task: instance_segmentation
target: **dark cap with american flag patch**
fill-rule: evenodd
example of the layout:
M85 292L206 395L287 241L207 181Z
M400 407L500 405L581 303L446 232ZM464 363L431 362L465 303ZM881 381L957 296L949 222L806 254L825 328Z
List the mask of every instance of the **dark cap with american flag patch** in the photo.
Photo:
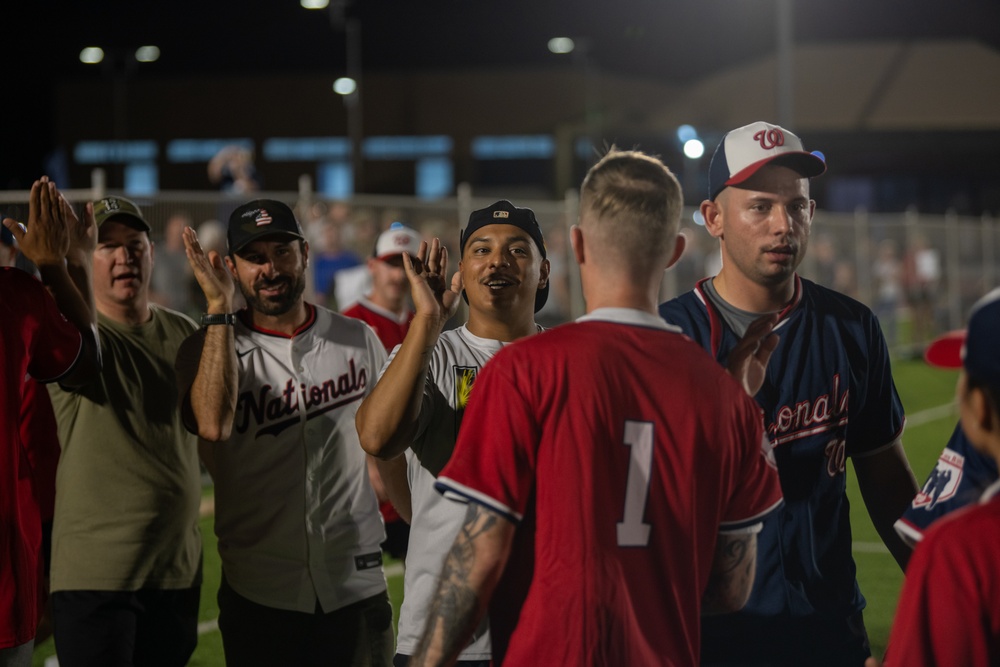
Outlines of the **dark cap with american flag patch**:
M290 207L280 201L267 199L257 199L240 206L230 215L227 236L230 253L236 253L250 242L266 236L285 235L303 239L304 235Z

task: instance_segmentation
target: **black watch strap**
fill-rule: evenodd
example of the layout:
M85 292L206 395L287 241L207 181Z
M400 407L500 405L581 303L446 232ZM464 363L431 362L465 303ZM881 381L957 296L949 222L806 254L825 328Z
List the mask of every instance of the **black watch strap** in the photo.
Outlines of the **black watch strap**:
M222 313L218 314L203 314L200 321L201 325L205 326L210 325L234 325L236 321L236 317L234 313Z

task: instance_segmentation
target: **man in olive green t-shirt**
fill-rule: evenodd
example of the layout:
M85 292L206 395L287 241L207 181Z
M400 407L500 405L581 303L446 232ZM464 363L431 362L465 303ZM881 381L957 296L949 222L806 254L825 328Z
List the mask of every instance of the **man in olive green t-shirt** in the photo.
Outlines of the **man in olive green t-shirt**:
M201 539L199 530L200 476L196 439L181 426L173 366L180 343L197 328L188 317L148 303L153 251L148 225L136 205L125 198L109 197L94 203L99 240L93 258L93 282L104 366L99 379L81 388L51 388L62 451L57 473L51 573L52 606L56 647L61 665L185 665L196 645L201 573Z

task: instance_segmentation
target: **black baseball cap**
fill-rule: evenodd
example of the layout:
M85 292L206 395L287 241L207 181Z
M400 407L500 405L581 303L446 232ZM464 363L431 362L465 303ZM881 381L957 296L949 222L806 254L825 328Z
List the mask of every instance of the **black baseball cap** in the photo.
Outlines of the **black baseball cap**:
M547 256L543 235L534 213L531 209L517 207L507 200L500 200L488 207L476 210L471 213L468 224L460 233L460 253L464 255L465 245L477 230L485 226L495 224L506 224L515 226L526 232L533 239L539 250L543 259ZM549 282L545 286L537 291L534 310L537 313L546 303L549 292ZM468 302L467 297L463 290L463 298Z
M240 206L230 215L227 233L229 252L234 254L251 242L265 236L280 235L288 235L301 239L305 238L301 228L289 206L279 201L268 199L256 199Z

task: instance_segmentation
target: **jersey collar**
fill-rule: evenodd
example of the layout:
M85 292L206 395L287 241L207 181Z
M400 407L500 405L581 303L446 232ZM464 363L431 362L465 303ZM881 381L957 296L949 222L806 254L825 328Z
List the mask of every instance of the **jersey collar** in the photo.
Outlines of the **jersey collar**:
M641 310L629 308L617 308L607 307L597 309L577 319L576 322L601 321L667 330L678 333L683 333L680 328L670 324L658 316Z

